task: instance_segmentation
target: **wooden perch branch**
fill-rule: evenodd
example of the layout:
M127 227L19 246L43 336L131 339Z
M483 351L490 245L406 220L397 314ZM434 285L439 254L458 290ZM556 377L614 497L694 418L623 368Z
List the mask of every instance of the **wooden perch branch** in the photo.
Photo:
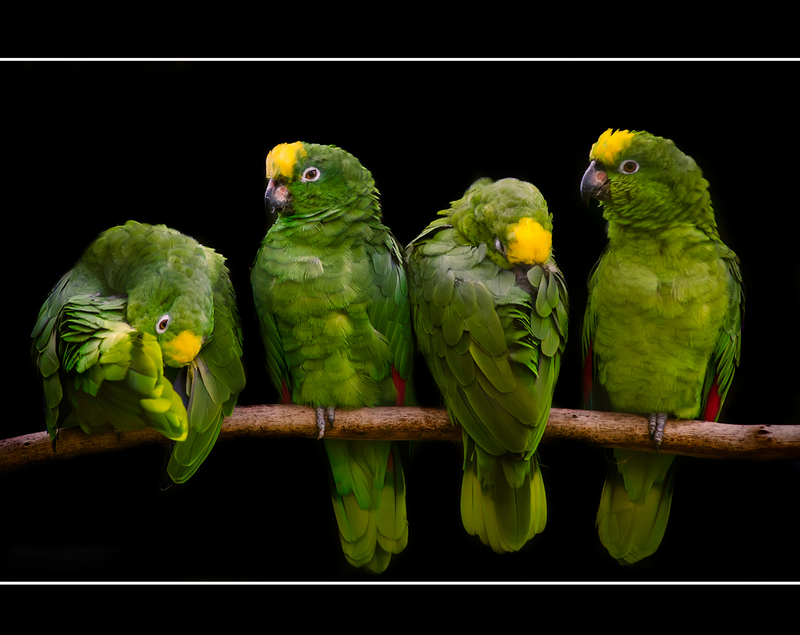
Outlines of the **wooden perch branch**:
M669 420L659 452L704 458L752 460L767 460L800 458L800 425L738 425L700 421L675 421ZM432 440L461 441L461 430L452 426L445 410L433 408L383 408L350 411L336 410L336 423L325 431L328 438L374 440ZM163 436L151 429L118 435L112 432L87 435L77 428L61 430L55 453L46 432L0 440L0 472L7 472L53 460L64 459L83 454L115 451L150 443L168 443ZM579 443L602 447L616 447L653 451L653 445L648 435L646 419L638 415L552 408L542 444L561 443ZM234 438L265 436L280 438L316 438L318 434L313 409L304 406L261 405L237 407L223 424L218 442Z

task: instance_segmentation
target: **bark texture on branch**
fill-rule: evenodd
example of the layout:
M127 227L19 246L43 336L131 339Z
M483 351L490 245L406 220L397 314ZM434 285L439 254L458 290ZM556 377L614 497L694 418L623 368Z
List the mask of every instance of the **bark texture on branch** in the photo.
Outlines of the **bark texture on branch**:
M751 460L800 459L800 425L739 425L699 421L675 421L669 420L659 452L704 458ZM380 439L461 441L461 430L452 426L445 409L384 407L351 411L337 410L335 423L326 430L326 437L341 439ZM57 448L54 453L46 431L0 441L0 473L16 470L48 461L65 459L84 454L116 451L150 443L169 443L161 434L150 429L122 434L112 432L87 435L77 428L60 430ZM647 431L647 419L637 415L553 408L541 443L578 443L602 447L617 447L649 451L654 449ZM239 406L223 424L218 442L234 438L265 436L280 438L316 438L318 433L313 409L304 406L280 405Z

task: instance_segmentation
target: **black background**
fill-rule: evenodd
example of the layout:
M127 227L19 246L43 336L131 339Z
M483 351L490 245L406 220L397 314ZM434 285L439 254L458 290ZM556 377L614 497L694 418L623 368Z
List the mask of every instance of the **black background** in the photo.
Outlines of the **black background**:
M343 146L372 171L381 194L385 222L404 246L477 177L517 177L540 187L554 216L554 247L571 292L571 335L553 405L580 408L580 334L587 276L606 242L598 206L583 207L578 188L592 142L608 127L644 130L672 139L698 162L708 179L723 238L741 257L747 296L742 362L720 419L730 423L800 424L795 338L800 292L797 240L796 62L533 61L505 62L352 61L118 61L4 62L0 66L6 116L3 138L6 277L4 319L5 361L3 438L42 430L41 395L29 353L29 333L49 289L100 231L129 219L170 225L227 256L242 312L248 384L240 404L273 403L275 395L267 386L250 294L248 271L266 227L263 203L265 154L277 143L301 140ZM242 581L416 581L508 580L552 581L797 580L800 462L682 461L667 534L657 554L633 567L620 567L599 544L593 524L605 468L603 451L582 446L541 446L548 500L548 527L519 553L498 556L464 531L459 516L460 447L438 441L421 445L406 467L410 543L379 579L348 566L342 556L329 497L323 446L313 440L222 440L190 483L161 493L157 486L163 451L154 447L77 459L0 476L0 580Z

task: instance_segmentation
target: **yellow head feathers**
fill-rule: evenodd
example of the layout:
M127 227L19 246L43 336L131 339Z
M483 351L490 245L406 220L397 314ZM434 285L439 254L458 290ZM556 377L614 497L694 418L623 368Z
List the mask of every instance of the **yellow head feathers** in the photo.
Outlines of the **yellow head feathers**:
M509 263L541 264L546 262L550 255L552 243L552 236L551 232L543 228L541 224L529 217L524 217L510 228L509 237L509 242L506 255Z
M302 143L298 141L294 143L290 143L279 144L268 153L266 160L266 178L272 178L278 174L288 177L292 175L295 165L306 156L306 151Z
M177 364L188 364L196 357L200 350L202 345L202 338L194 334L187 330L183 330L175 337L171 341L167 341L162 344L162 349L165 355Z
M628 148L635 134L627 130L618 130L614 133L610 127L600 136L597 142L593 145L589 156L591 160L596 160L605 164L613 164L619 158L619 154Z

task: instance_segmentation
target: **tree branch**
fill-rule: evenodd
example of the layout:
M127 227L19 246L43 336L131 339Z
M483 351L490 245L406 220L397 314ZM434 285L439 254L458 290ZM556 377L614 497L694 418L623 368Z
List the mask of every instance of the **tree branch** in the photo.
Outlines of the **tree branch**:
M738 425L700 421L677 421L669 420L659 452L704 458L750 460L800 459L800 425ZM335 423L326 430L326 437L340 439L381 440L428 440L461 441L461 430L452 426L445 410L436 408L382 407L349 411L337 410ZM169 443L161 434L151 429L121 434L106 432L87 435L78 428L60 430L57 449L54 453L46 431L0 441L0 474L54 460L59 460L85 454L115 451L153 443ZM570 443L653 451L653 444L648 435L646 418L636 415L553 408L541 444ZM313 408L289 405L238 406L223 424L219 441L243 437L268 436L278 438L316 438L318 434Z

